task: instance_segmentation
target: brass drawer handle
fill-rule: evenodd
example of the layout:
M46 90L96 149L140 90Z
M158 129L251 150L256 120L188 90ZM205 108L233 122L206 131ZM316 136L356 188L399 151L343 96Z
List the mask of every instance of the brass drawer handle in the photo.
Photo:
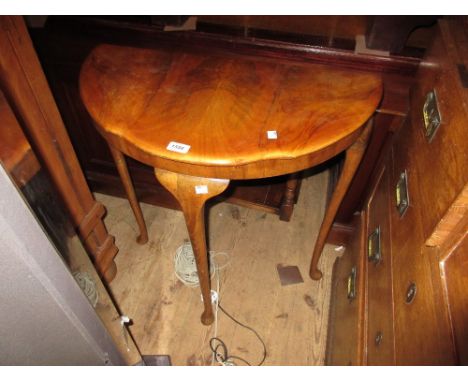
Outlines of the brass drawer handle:
M356 266L353 266L350 275L348 276L347 289L347 296L350 301L355 299L356 295L356 283L357 271Z
M368 260L372 263L377 264L381 261L382 257L381 250L381 230L379 225L369 236L368 239Z
M383 333L379 331L379 333L378 331L375 337L375 345L378 346L381 344L383 337Z
M408 182L407 170L401 173L395 189L396 207L399 213L400 217L402 217L406 211L409 205Z
M437 96L435 90L431 90L426 96L426 99L423 108L423 116L425 132L426 139L431 142L435 134L441 123L441 118L438 106Z
M405 300L407 304L411 304L414 300L417 292L417 287L415 283L413 281L409 286L406 293L406 296Z

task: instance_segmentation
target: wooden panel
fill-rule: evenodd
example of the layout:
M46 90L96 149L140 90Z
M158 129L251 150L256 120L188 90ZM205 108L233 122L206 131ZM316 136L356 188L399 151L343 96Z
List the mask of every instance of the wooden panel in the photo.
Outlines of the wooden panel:
M450 244L443 255L444 258L442 267L448 299L456 349L458 357L458 362L463 365L468 365L468 297L466 292L468 288L468 214L465 214L464 221L453 231L459 234L457 238Z
M452 236L454 231L456 232L460 224L468 213L468 184L466 184L463 190L450 207L444 216L439 222L436 228L429 239L424 243L428 246L440 246Z
M418 78L418 85L415 89L413 96L411 119L413 126L413 131L409 143L414 151L418 149L415 158L415 170L424 175L420 177L420 190L421 216L425 238L429 237L440 220L468 180L468 155L466 147L468 140L468 130L466 126L466 120L468 115L466 102L468 94L463 88L457 72L455 58L453 38L447 31L448 27L446 23L441 21L440 26L442 32L447 32L438 35L431 50L421 67ZM423 107L427 93L435 88L442 123L431 142L428 142L424 136ZM458 29L458 33L464 35L463 29Z
M89 190L47 82L34 49L24 22L21 17L1 16L0 21L0 27L2 31L0 35L0 74L3 91L16 113L20 116L21 123L36 153L40 155L69 211L77 228L94 204L95 200ZM100 274L110 280L114 277L116 269L113 259L118 249L113 244L113 238L108 234L103 222L99 221L89 238L82 237L99 270Z
M354 51L356 43L355 36L364 34L366 26L366 16L260 16L197 16L197 31L222 34L247 38L272 40L306 44L311 46L330 47Z
M395 208L391 208L391 221L392 229L396 359L397 364L452 364L456 361L452 347L452 340L448 317L448 307L444 303L437 257L423 245L466 183L468 175L466 169L468 165L465 144L468 140L468 132L464 127L465 111L461 102L462 92L446 53L447 40L439 35L424 62L417 77L418 85L412 94L411 117L395 144L394 168L391 189L395 187L399 174L406 169L408 174L408 181L410 204L407 212L400 218ZM427 94L432 88L436 90L442 123L431 142L424 137L422 108ZM411 283L415 284L417 289L415 299L410 303L406 303L406 294ZM445 30L442 22L441 31Z
M369 261L369 245L367 245L367 291L366 295L367 307L367 365L394 365L393 305L391 263L392 254L390 240L389 203L388 180L388 170L384 168L378 183L368 205L368 220L367 239L377 228L380 233L380 247L381 259L377 262Z
M365 265L362 255L363 251L365 228L365 221L364 214L357 216L355 220L356 230L351 241L346 247L345 253L337 261L334 267L332 284L333 296L330 309L330 320L329 337L327 345L327 365L361 365L363 362L363 333L364 323L363 319L364 287L364 269ZM348 284L350 275L353 267L356 267L356 296L353 300L348 298Z
M445 304L448 308L447 315L452 331L454 354L458 364L468 365L468 328L467 324L468 312L468 301L466 293L468 285L468 242L467 238L468 232L468 183L462 192L446 213L437 228L433 244L438 246L426 247L428 254L437 259L437 266L433 268L434 277L443 288L443 296L440 297L440 301L444 300Z
M395 355L397 365L411 365L450 364L454 362L451 350L450 332L448 328L444 326L445 308L436 300L440 293L432 281L431 268L436 259L428 256L423 250L424 237L422 223L419 217L423 207L420 202L419 193L419 175L414 169L413 163L414 158L412 146L407 145L407 137L411 132L412 127L409 122L403 127L395 144L394 166L390 184L391 209L390 207L393 280L394 305ZM410 205L404 215L400 217L396 207L394 192L394 188L398 181L400 175L406 168L408 175L408 184ZM413 282L416 286L417 290L414 300L410 303L406 303L407 290Z
M279 31L312 35L326 36L330 41L335 37L342 37L354 39L356 35L364 35L366 30L367 16L289 16L264 16L260 15L248 16L211 16L198 16L198 20L202 22L225 25L240 26L247 29L254 28L260 28L275 31Z
M46 27L52 33L50 37L54 40L62 40L65 35L70 33L80 40L78 44L89 47L89 40L100 39L104 42L127 45L134 41L140 46L153 47L171 47L175 45L199 52L216 50L231 53L254 55L297 61L304 61L362 70L390 73L395 73L401 75L413 75L416 71L421 59L397 56L388 57L363 55L352 52L305 44L298 44L260 39L252 39L241 37L223 36L209 33L177 32L166 33L149 26L132 24L128 22L123 22L87 17L60 17L49 17ZM62 54L62 45L54 44L48 48L52 54Z

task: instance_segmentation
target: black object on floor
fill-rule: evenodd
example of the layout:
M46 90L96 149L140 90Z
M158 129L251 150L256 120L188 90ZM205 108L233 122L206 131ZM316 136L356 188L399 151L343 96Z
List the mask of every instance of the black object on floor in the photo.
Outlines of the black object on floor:
M142 355L142 362L139 363L134 366L172 366L170 356L168 355Z
M277 264L277 269L279 276L282 287L283 286L294 284L302 283L303 279L299 270L297 266L285 266L281 264Z

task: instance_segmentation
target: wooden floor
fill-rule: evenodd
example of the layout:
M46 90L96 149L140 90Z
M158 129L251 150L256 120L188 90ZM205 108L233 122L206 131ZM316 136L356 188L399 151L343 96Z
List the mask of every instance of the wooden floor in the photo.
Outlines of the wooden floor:
M320 264L325 276L320 282L312 281L307 274L312 250L324 210L328 173L324 172L307 178L303 181L299 200L290 223L281 222L277 216L221 202L210 208L208 229L210 250L229 253L230 263L219 272L221 305L239 321L254 328L264 340L268 351L264 365L322 365L324 361L332 266L337 254L333 247L327 245ZM99 194L95 197L107 207L108 213L105 222L111 234L115 236L120 251L116 258L118 273L110 287L121 312L132 319L131 333L143 355L170 355L173 365L210 365L212 361L209 340L214 335L215 325L207 328L200 323L202 308L200 289L187 287L177 279L174 273L173 259L177 248L189 239L181 212L142 204L143 213L148 226L150 241L142 246L136 243L136 223L126 200ZM242 357L252 364L258 364L262 359L263 347L253 333L236 324L219 311L216 335L226 343L230 354ZM277 264L298 266L304 280L301 284L281 286L277 270ZM212 289L216 289L216 278L212 279Z

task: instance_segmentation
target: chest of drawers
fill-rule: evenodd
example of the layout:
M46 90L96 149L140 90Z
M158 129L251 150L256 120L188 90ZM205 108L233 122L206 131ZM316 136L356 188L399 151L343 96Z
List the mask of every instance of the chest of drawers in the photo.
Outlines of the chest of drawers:
M398 365L438 365L467 364L468 300L468 255L467 246L468 212L468 127L468 91L463 77L468 59L467 22L461 18L454 20L440 20L437 38L420 65L411 97L411 109L407 119L387 149L383 151L361 217L355 225L355 236L335 266L334 279L335 290L332 302L327 364ZM359 276L354 299L348 299L348 283L340 284L350 274L353 264L358 264ZM346 336L339 338L336 334L347 325L353 326ZM361 245L355 245L356 237L361 237Z

